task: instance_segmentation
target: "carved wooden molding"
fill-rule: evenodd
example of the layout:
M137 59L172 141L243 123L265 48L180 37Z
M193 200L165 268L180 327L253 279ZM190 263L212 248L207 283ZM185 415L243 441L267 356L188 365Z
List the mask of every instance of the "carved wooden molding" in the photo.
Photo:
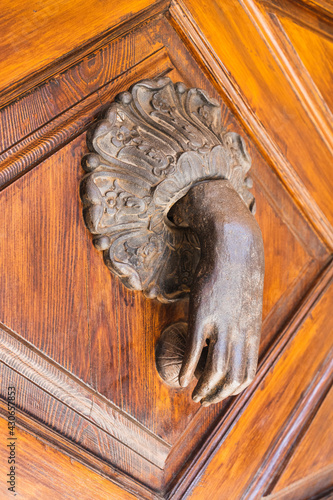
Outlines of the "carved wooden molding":
M87 448L98 455L102 449L105 456L111 454L113 462L122 469L126 464L126 454L131 453L134 457L138 456L159 468L163 468L171 446L150 432L143 426L109 401L38 351L29 342L24 342L13 332L4 326L0 325L1 342L0 357L0 378L3 383L2 389L11 384L27 388L18 394L17 406L45 423L75 442L85 442ZM34 398L26 399L26 394L35 394Z
M119 277L126 286L134 290L142 290L146 296L164 301L172 301L189 292L200 254L200 249L196 235L188 228L177 228L168 218L169 209L196 184L202 181L213 179L228 179L252 212L256 209L254 198L247 188L249 181L245 178L251 163L242 138L237 134L224 130L221 125L220 105L201 89L187 89L183 83L173 84L169 77L156 80L144 80L134 85L130 91L119 94L107 111L104 118L89 132L88 145L91 152L83 158L83 167L88 172L81 184L81 196L84 206L84 216L87 227L94 235L94 245L104 252L104 260L109 269Z
M9 148L9 143L3 143L4 150L0 155L0 189L7 185L52 154L66 143L82 133L92 120L93 114L100 108L101 102L108 102L115 84L114 75L111 71L110 75L104 74L103 85L97 86L94 92L82 99L77 96L67 103L68 109L61 114L44 123L41 116L38 128L25 137L22 133L24 139ZM123 73L116 78L117 85L133 83L137 80L138 74L143 76L148 73L153 76L164 72L168 72L172 66L171 62L164 47L144 60L130 67ZM36 103L45 90L51 86L48 82L35 90L35 95L31 94L23 97L24 105L29 106L29 100L33 95ZM72 79L76 69L69 68L68 73ZM58 83L57 87L66 86L65 82ZM110 52L107 57L112 58L114 53ZM59 99L58 95L53 95L52 99Z

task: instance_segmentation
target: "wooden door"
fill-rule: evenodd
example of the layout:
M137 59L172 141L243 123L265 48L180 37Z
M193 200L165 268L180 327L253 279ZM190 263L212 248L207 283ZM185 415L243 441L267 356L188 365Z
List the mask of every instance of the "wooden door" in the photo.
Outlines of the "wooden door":
M281 499L329 498L333 487L332 406L332 271L333 224L332 114L333 8L329 0L235 0L119 1L115 4L94 1L23 2L5 3L1 17L0 158L0 180L1 246L0 250L1 392L1 498L13 497L6 475L11 473L7 444L15 439L15 491L18 498L118 499L142 498ZM257 375L251 386L239 395L204 409L191 400L191 389L169 389L157 375L154 357L155 344L164 327L187 316L187 303L162 304L127 289L106 268L84 224L78 186L84 174L80 162L87 150L85 133L116 95L141 79L166 75L191 87L200 87L220 101L224 127L243 135L252 160L253 192L257 201L257 218L264 237L266 267L260 361ZM7 405L15 392L15 428Z

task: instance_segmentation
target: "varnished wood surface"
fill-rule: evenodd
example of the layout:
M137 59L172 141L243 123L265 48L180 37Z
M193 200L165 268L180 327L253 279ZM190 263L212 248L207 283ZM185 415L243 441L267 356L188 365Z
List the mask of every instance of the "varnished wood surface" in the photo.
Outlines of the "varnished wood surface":
M302 480L307 477L313 475L326 474L328 470L333 470L333 456L332 435L333 417L332 413L333 403L333 389L331 389L324 400L308 429L286 467L273 490L274 493L291 486L292 484ZM329 486L333 488L333 474L331 474L331 481Z
M163 16L168 3L143 1L135 4L122 2L103 17L101 4L90 4L85 19L76 2L67 5L62 14L47 3L35 9L41 17L51 9L46 31L43 22L19 40L11 31L8 14L3 18L5 44L12 35L18 55L28 53L25 64L12 61L3 71L8 85L1 95L5 103L22 94L22 98L0 109L0 186L0 208L2 215L0 273L0 316L8 342L1 346L3 384L14 380L25 389L18 405L37 420L30 425L28 415L21 422L84 463L132 489L141 498L154 498L151 490L176 499L188 494L194 498L233 499L292 494L303 500L307 488L316 494L329 483L331 460L329 444L316 449L318 435L323 441L333 430L324 424L331 408L329 387L332 368L329 364L331 295L326 292L333 241L332 223L332 131L330 127L330 23L325 0L283 3L227 0L210 2L172 2L169 15ZM126 289L108 273L83 224L78 188L81 177L80 157L86 152L85 130L116 94L141 78L164 75L207 90L209 94L221 100L224 125L244 135L253 161L252 175L265 247L266 267L261 365L257 380L245 393L211 409L200 409L189 399L190 391L171 391L158 378L154 363L154 344L161 330L171 322L186 318L186 304L160 305ZM18 27L31 22L27 4L14 5ZM56 467L68 459L57 452L48 453ZM28 475L23 476L30 499L36 497ZM42 465L43 489L37 495L49 494ZM201 472L217 449L200 482L193 488ZM51 434L41 428L38 419L54 428ZM79 478L84 469L73 464L73 474ZM62 32L51 21L63 17ZM27 438L22 441L25 451L32 441ZM125 439L121 435L123 426L130 430ZM32 51L38 42L45 52ZM314 51L303 47L303 37Z
M318 173L318 166L330 165L332 152L332 130L325 130L329 133L330 142L323 138L320 130L312 125L312 118L295 92L294 84L287 77L274 51L278 52L281 50L276 40L269 48L265 26L259 28L257 16L258 8L256 3L250 0L244 5L233 0L205 2L186 1L174 2L171 6L171 13L176 25L183 34L185 42L193 47L199 59L204 60L218 86L226 88L233 106L240 114L252 131L254 140L258 141L272 160L278 173L301 204L303 209L320 229L323 237L333 244L331 199L333 187L329 170L325 168ZM307 144L300 154L299 144Z
M133 83L148 73L155 77L170 71L171 63L161 45L153 36L156 26L153 22L151 28L136 32L135 38L128 36L99 50L94 57L86 58L63 75L38 88L20 101L4 108L1 113L2 123L0 135L3 152L0 156L0 186L2 187L35 165L76 135L94 119L103 105L107 104L122 88L122 82ZM110 65L110 61L116 61L120 46L125 48L125 52L128 56L128 62L120 56L117 66ZM118 72L125 75L114 80ZM28 113L32 116L30 120L25 119ZM147 47L147 38L153 42ZM114 69L120 67L120 71Z
M331 18L333 17L333 5L332 0L301 0L301 2L300 3L311 8L312 9L318 14L319 13L327 16Z
M298 24L302 26L309 27L322 38L323 37L332 40L333 34L332 28L333 14L332 15L333 10L332 3L329 1L321 0L312 2L311 0L302 0L298 2L294 2L293 0L261 0L264 7L269 11L273 11L283 18L287 17L294 20Z
M333 465L329 465L329 466L319 471L309 475L305 476L300 480L293 483L289 486L281 490L264 497L267 500L288 500L291 498L294 500L302 500L310 498L318 498L325 500L332 500L333 496L332 489Z
M173 320L186 319L186 310L183 305L163 306L145 299L142 295L128 291L106 271L101 257L91 244L81 216L81 207L77 188L83 173L80 166L80 158L86 150L83 134L3 191L2 202L6 232L13 231L21 246L13 254L9 239L3 246L2 286L8 291L2 299L2 322L18 333L24 332L24 338L60 364L107 397L169 443L175 442L186 428L199 408L188 399L190 392L171 391L159 381L154 364L154 345L161 331ZM248 143L253 161L254 191L258 201L258 219L262 229L266 251L266 276L265 280L263 349L269 345L327 259L326 252L254 147ZM213 91L203 78L199 78L197 67L188 65L186 73L174 73L174 80L183 79ZM223 117L224 123L231 130L243 132L225 107ZM129 363L128 354L136 344L141 345L130 374L127 368ZM137 395L137 384L145 388L149 403L144 410ZM20 296L20 310L11 308ZM107 369L113 370L113 376L105 377ZM77 131L82 125L74 122ZM142 67L148 69L149 59ZM89 116L96 115L93 108Z
M46 83L34 88L33 95L27 93L17 102L9 106L2 106L0 113L2 120L0 150L4 151L51 121L56 117L86 98L96 90L108 84L121 74L127 71L135 65L163 47L162 43L158 41L154 35L158 25L155 21L133 32L116 38L91 54L80 59L77 63L72 65L68 70L50 79ZM7 127L3 126L7 122Z
M127 492L123 489L50 446L44 441L28 433L21 429L17 429L16 433L18 454L17 455L16 472L18 477L16 491L16 496L7 489L6 481L0 481L0 495L2 499L20 498L26 500L43 500L49 498L57 500L71 500L75 499L86 500L106 500L134 500L138 497ZM8 469L8 454L5 446L0 446L0 468L4 477ZM8 435L7 421L0 417L0 438L2 443L6 442Z
M282 18L281 23L291 43L299 57L300 61L312 77L316 86L317 86L332 114L333 112L332 78L333 70L333 28L332 31L332 39L330 40L324 37L320 37L313 31L307 27L302 26L290 19L286 18ZM320 72L317 70L320 66ZM311 50L307 49L311 46Z
M0 102L4 103L42 81L56 72L65 68L80 57L80 48L88 43L97 44L100 37L106 35L111 30L110 37L121 35L123 24L127 21L135 20L137 13L144 19L166 8L166 2L157 2L150 0L121 0L114 4L108 4L98 1L75 0L70 2L66 0L38 2L33 4L28 0L15 2L5 1L2 6L3 15L1 22L2 34L0 43L1 57L1 71L2 77L0 89ZM117 27L119 32L114 32Z

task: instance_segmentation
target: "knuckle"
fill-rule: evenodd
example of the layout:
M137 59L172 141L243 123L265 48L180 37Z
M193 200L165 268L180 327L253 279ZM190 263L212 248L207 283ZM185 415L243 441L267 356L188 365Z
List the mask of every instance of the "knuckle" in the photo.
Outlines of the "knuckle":
M207 384L205 388L205 393L208 394L213 392L214 390L215 392L216 387L216 383L212 381L208 383Z

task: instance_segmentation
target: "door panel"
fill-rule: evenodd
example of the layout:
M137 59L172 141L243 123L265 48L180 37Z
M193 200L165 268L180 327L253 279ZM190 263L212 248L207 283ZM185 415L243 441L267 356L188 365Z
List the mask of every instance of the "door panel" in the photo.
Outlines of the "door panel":
M81 1L69 2L65 0L40 2L33 5L29 0L13 2L5 2L3 6L1 48L2 80L0 90L1 104L4 104L53 75L59 70L80 59L83 54L91 53L92 47L100 46L100 40L120 36L141 21L145 21L166 8L168 2L155 2L151 0L120 0L115 7L106 9L104 4L98 1L90 2Z
M58 499L69 500L75 498L82 500L91 500L93 494L94 500L134 500L138 498L106 478L104 471L100 468L99 473L95 472L56 449L54 446L50 446L49 441L42 440L39 435L33 435L18 427L16 436L20 444L20 458L17 467L17 471L20 477L18 489L22 498L41 499L52 497ZM8 464L8 453L3 445L0 449L0 466L2 471L6 471ZM2 499L13 499L13 493L8 490L6 484L2 481L0 489ZM0 436L7 436L8 429L6 419L0 418Z
M320 485L320 481L327 481L327 487L332 487L333 455L331 435L332 423L332 404L333 392L331 388L322 403L309 426L305 434L301 439L297 448L279 479L273 491L278 492L294 484L312 476L317 477L317 484ZM316 444L320 442L320 447ZM323 478L319 477L321 473Z
M309 92L304 93L304 72L301 70L301 80L298 74L300 68L295 65L288 51L288 57L283 56L285 48L278 35L273 29L270 14L270 4L260 4L251 0L239 2L232 0L224 2L211 1L208 9L206 3L189 0L176 2L171 7L171 14L186 43L190 45L195 54L210 70L212 76L221 88L225 88L234 108L238 110L254 138L272 161L274 168L293 194L304 211L313 222L332 248L332 224L333 217L331 205L332 189L332 177L328 174L332 151L332 123L330 117L325 114ZM300 19L300 11L306 14L307 24L319 26L331 37L332 27L326 16L324 22L321 15L309 12L306 8L298 7L297 2L290 2L283 13ZM324 58L323 66L330 63ZM318 174L318 164L322 170ZM300 149L301 144L308 145Z
M294 21L277 21L275 4L225 2L195 3L172 3L167 12L165 3L138 5L124 14L121 3L105 33L97 20L88 45L85 24L71 42L64 37L61 61L53 50L49 54L54 64L44 68L39 57L21 69L21 85L14 71L2 98L7 104L1 108L0 207L2 218L0 261L1 381L2 415L6 418L7 386L17 386L17 423L125 489L123 494L110 484L110 495L127 498L127 489L140 498L201 498L208 493L214 499L258 498L278 494L302 479L323 476L315 494L326 488L331 456L326 440L333 430L319 430L331 407L329 392L332 374L331 303L332 188L329 115L324 99L329 76L323 46L330 42L317 43L325 68L320 92L304 67L311 73L312 58L297 66L303 54L299 45L297 58L288 45L280 45ZM223 126L244 136L252 161L251 175L258 209L256 216L263 233L266 267L259 372L253 384L239 396L204 409L191 400L192 385L185 390L171 389L157 375L154 356L156 342L166 325L187 318L187 301L165 305L145 298L141 293L129 291L107 270L84 225L78 187L83 176L80 160L87 151L86 131L120 91L126 90L137 80L167 75L175 82L182 80L189 87L201 87L221 102ZM35 491L30 481L31 468L26 464L20 473L27 488L26 499L46 494L56 483ZM319 462L312 453L316 436L324 439ZM67 459L58 452L49 452L49 460L58 466ZM30 34L19 54L35 44L35 38ZM73 4L72 18L63 28L79 21ZM76 461L72 473L79 479L82 470ZM19 431L24 447L30 441L25 431ZM300 464L303 453L313 457ZM316 20L314 11L304 15ZM90 5L98 17L99 7ZM301 496L304 484L297 488ZM65 494L59 485L59 497Z
M315 85L322 96L324 102L328 106L330 111L333 112L333 101L331 89L333 66L333 34L331 40L319 35L307 27L301 26L291 19L285 18L281 18L281 24L284 30L299 58L299 63L304 65L304 66L311 76ZM320 61L320 74L318 71L318 61ZM309 46L312 50L308 50Z

